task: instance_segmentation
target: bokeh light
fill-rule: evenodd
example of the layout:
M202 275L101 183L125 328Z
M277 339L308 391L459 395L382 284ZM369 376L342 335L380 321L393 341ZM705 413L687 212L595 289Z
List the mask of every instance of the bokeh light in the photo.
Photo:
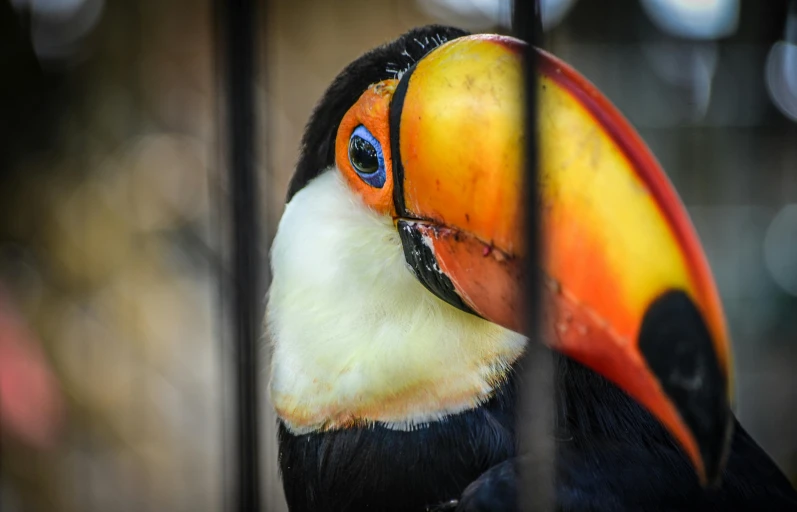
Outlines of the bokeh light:
M735 31L738 24L740 5L740 0L641 0L642 5L656 25L662 30L676 36L693 39L716 39L730 35Z
M773 219L767 230L764 245L764 254L767 268L772 278L785 292L797 297L797 203L784 205Z
M778 41L771 49L767 58L766 71L766 83L771 100L784 115L793 121L797 122L797 42Z

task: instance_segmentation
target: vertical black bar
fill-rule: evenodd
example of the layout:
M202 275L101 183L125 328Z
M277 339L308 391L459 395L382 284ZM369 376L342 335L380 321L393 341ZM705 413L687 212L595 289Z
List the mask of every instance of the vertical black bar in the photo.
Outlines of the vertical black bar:
M256 173L255 136L255 108L254 99L256 40L256 13L255 0L217 0L221 19L222 68L224 73L227 132L226 148L229 182L232 236L233 320L235 379L234 439L236 444L234 450L235 484L232 509L241 512L257 512L261 507L260 484L260 457L258 401L258 369L257 344L260 321L261 289L258 216L258 186Z
M784 33L784 40L788 43L793 44L797 44L797 0L791 0L788 6L787 16Z
M540 4L538 0L515 0L513 8L513 28L515 36L529 43L524 52L526 149L525 195L526 199L527 259L526 303L528 308L526 328L531 341L519 365L519 385L517 426L519 455L518 460L519 481L518 486L519 511L552 511L555 505L554 474L555 445L553 435L555 397L552 354L541 342L542 292L540 217L537 169L540 158L537 131L538 100L535 47L541 47L542 31Z

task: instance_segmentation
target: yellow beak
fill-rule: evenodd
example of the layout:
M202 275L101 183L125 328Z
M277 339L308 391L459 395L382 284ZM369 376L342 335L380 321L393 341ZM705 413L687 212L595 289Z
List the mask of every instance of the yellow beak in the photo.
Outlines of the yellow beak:
M570 67L545 52L539 52L539 165L544 245L544 342L603 375L652 412L679 442L692 461L702 482L715 479L722 469L733 422L729 404L730 366L729 340L718 295L706 259L683 205L650 151L629 124L601 93ZM524 244L523 152L525 136L522 119L523 91L520 42L507 37L478 35L453 40L427 55L399 83L390 106L395 215L409 259L408 245L421 243L432 250L440 273L419 273L419 279L439 295L441 287L451 286L457 298L443 298L494 322L522 333L527 308L522 299Z

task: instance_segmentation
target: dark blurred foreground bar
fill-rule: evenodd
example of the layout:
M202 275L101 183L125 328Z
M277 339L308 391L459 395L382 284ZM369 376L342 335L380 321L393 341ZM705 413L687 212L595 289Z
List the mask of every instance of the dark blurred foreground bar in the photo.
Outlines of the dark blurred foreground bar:
M537 167L539 159L539 151L536 126L537 118L536 57L533 47L541 47L542 33L540 6L539 0L515 0L513 8L513 29L515 36L529 43L524 54L525 65L526 99L525 103L526 141L526 223L528 236L526 298L528 332L531 340L519 366L518 415L516 429L518 437L519 461L518 503L520 511L553 511L555 503L554 482L554 467L555 448L553 435L555 395L552 354L541 342L541 273L542 238L540 234L540 213L537 207L538 190Z
M226 124L222 129L228 176L227 210L231 213L230 227L232 231L232 318L235 394L232 438L234 443L233 466L235 472L230 480L233 484L232 509L239 512L255 512L261 510L258 375L257 343L261 318L260 304L263 296L261 287L258 214L258 185L256 173L255 137L256 113L254 101L257 37L255 0L216 0L218 23L218 57L223 80L224 108ZM263 9L263 1L256 6Z

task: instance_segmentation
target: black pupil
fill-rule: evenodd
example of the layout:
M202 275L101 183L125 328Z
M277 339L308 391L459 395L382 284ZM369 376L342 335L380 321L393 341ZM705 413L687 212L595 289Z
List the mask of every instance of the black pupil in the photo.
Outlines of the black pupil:
M365 174L371 174L377 171L379 167L379 162L376 150L372 144L361 137L355 135L350 139L349 153L350 159L352 163L359 172Z

